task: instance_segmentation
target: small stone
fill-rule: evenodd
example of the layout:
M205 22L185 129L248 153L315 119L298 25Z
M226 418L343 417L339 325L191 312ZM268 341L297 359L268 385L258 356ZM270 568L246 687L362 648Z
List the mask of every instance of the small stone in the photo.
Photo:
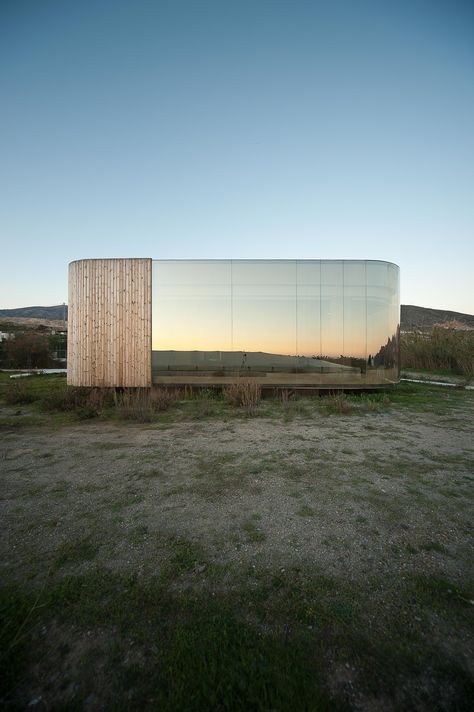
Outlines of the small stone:
M37 705L41 702L42 698L42 696L38 696L40 697L34 698L28 703L28 707L33 707Z

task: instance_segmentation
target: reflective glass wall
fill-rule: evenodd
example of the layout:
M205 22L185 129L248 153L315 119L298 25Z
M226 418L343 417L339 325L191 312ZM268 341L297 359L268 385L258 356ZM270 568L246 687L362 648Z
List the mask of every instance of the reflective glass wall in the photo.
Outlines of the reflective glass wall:
M239 377L256 379L264 385L352 386L377 385L396 382L399 377L399 268L393 264L379 261L279 260L213 260L165 261L157 260L153 262L152 287L152 357L153 379L155 383L189 383L210 384L231 382Z

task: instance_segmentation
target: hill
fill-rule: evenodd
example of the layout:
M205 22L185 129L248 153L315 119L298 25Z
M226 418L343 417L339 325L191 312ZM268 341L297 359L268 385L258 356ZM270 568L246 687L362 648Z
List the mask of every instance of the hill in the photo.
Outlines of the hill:
M412 305L401 305L401 331L408 331L418 330L427 332L436 324L446 322L456 321L474 329L474 315L445 310L429 308ZM0 310L0 319L14 319L18 325L17 319L39 319L45 321L63 322L65 309L67 318L67 306L61 305L54 306L35 306L13 309L6 309Z
M7 318L21 318L49 320L64 320L64 311L66 311L66 320L67 318L67 306L60 304L62 305L50 306L35 306L12 309L0 309L0 317Z
M430 331L435 324L455 321L474 329L474 316L468 314L445 310L421 307L413 305L401 305L401 331Z

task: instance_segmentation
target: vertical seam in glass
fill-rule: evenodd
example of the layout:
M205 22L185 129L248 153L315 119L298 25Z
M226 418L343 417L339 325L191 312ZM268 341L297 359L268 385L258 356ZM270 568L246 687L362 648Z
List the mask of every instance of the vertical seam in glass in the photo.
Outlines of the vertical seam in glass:
M295 356L298 357L298 262L299 261L295 260Z
M230 260L230 299L231 305L230 303L231 309L231 352L233 352L234 341L233 330L234 332L233 315L233 260Z
M319 293L320 291L319 298L319 329L320 355L320 359L323 356L322 351L322 262L323 261L319 260Z
M343 288L342 292L343 296L342 305L342 330L343 328L342 337L342 352L343 360L345 357L345 295L346 290L345 279L345 260L343 260L342 263L343 272L342 270L343 282Z
M368 363L368 349L367 345L368 339L368 310L367 287L367 261L364 262L365 282L365 354L366 370ZM367 381L367 375L366 378ZM367 374L367 369L366 372Z

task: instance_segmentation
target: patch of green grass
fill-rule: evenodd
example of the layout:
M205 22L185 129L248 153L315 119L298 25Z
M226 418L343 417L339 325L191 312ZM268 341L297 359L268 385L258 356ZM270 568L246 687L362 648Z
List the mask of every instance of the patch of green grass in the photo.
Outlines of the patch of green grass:
M134 545L138 545L144 542L146 539L149 531L147 526L142 524L136 526L128 532L127 537L129 542Z
M241 455L237 453L225 453L221 455L202 455L192 466L192 472L194 480L185 491L192 492L209 501L213 501L226 494L236 491L251 491L255 488L249 476L249 471L245 466L235 467Z
M102 492L108 489L108 485L101 485L94 483L86 483L82 485L77 485L75 489L79 493L86 493L84 494Z
M431 541L421 545L420 549L427 552L433 552L443 554L447 554L449 553L446 547L439 542L435 541Z
M164 568L162 575L164 581L193 571L196 567L209 566L202 547L198 544L182 538L172 538L165 540L164 545L169 557L167 564Z
M104 670L104 675L90 675L89 653L73 657L74 662L65 671L78 690L73 706L81 708L91 694L103 706L121 710L154 708L165 712L215 710L241 711L248 710L343 710L345 705L336 700L330 702L322 680L322 668L315 666L311 646L306 639L285 640L274 633L258 631L238 615L231 599L186 593L173 594L156 582L141 584L135 579L97 572L86 576L65 578L60 584L50 585L42 597L42 606L29 621L38 627L54 619L58 646L68 661L68 651L74 651L84 633L94 638L94 631L100 628L102 638L108 635L109 645L93 647L94 668ZM40 660L48 648L41 636L34 646L28 646L33 632L27 625L23 658L9 656L9 674L3 684L11 691L32 660ZM7 599L10 641L28 614L32 599L14 591ZM69 697L59 690L56 707L63 707ZM35 691L40 689L40 681L29 679ZM75 624L72 632L69 623ZM133 651L141 653L136 658Z
M299 516L304 517L311 517L315 514L314 510L310 507L306 505L302 505L296 512Z
M125 509L140 503L144 501L144 496L137 494L128 494L121 499L114 502L111 506L111 511L115 513L120 512Z
M381 606L372 595L384 582L368 582L365 587L298 569L273 571L251 567L245 572L227 571L218 582L201 577L199 586L178 586L180 578L194 572L203 555L198 545L174 538L163 542L174 564L168 577L145 579L97 570L48 582L44 590L26 595L17 590L4 591L0 599L7 625L2 630L9 691L22 679L22 689L40 694L50 679L48 655L55 649L63 651L62 673L78 690L74 703L79 709L92 694L101 706L122 710L153 708L168 711L183 709L198 712L205 709L246 710L343 710L353 708L344 689L334 684L333 669L357 670L351 686L357 699L398 708L470 710L474 686L455 650L436 648L422 622L413 626L413 604L420 616L437 612L437 627L452 622L463 626L472 610L469 594L446 580L413 576L393 600L385 597ZM59 708L67 702L59 689L54 706ZM44 625L50 633L44 638L36 634ZM91 644L79 653L86 633ZM90 675L90 668L104 670L104 675ZM38 675L44 657L45 676ZM427 669L430 675L430 686L424 684ZM20 651L19 630L24 644Z
M152 479L161 479L165 478L165 473L159 468L154 467L154 468L139 470L135 470L132 474L131 472L130 478L135 479L151 480Z
M80 563L86 561L90 561L95 558L99 548L97 544L92 541L90 537L86 537L75 541L64 541L58 548L53 564L53 569L57 569L73 563Z
M109 451L112 451L124 448L130 448L134 447L133 443L124 442L120 441L98 441L92 444L92 446L97 449Z
M450 498L458 498L463 496L463 493L455 490L452 488L439 488L438 491L441 494L445 497Z
M255 543L263 542L266 538L265 533L260 529L262 528L257 527L253 519L249 518L243 522L241 526L243 531L245 532L246 538L248 542Z
M419 412L431 412L437 415L444 415L466 404L472 404L474 400L474 393L463 389L450 388L446 388L442 386L432 386L427 384L399 383L392 391L390 397L392 403L398 406L404 406Z
M37 596L28 595L17 587L9 586L0 589L0 663L2 671L0 678L0 697L2 701L14 692L16 686L22 675L28 661L28 643L31 637L31 629L37 618Z
M304 494L300 491L296 489L293 488L288 491L288 496L297 499L301 498L303 495Z
M473 614L474 604L474 589L469 590L441 576L431 576L424 574L413 574L409 581L410 587L409 591L414 597L419 606L423 606L429 610L433 610L446 617L447 612L459 615L470 624L471 629L474 629L474 618Z
M70 483L64 480L62 480L57 482L54 486L49 489L48 494L56 499L61 499L67 497L69 492L70 487Z

